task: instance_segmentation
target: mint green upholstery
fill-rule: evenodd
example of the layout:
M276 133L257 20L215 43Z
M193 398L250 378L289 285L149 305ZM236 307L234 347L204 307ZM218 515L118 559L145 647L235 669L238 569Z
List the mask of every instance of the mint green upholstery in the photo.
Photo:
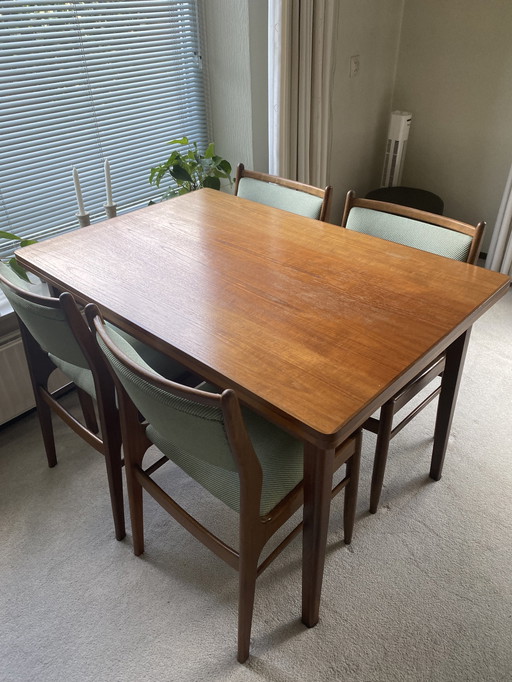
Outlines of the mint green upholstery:
M27 300L18 295L11 289L0 282L0 286L17 315L23 322L33 337L45 352L50 352L64 362L84 369L88 369L88 364L81 350L72 333L63 311L59 308L54 308ZM6 264L0 263L0 274L16 286L30 292L30 287L27 282L18 277Z
M27 300L16 294L12 289L0 282L0 287L5 294L14 311L23 322L33 337L58 368L79 387L95 398L94 378L88 364L70 328L64 313L60 308L54 308ZM182 365L135 339L125 332L118 330L121 335L128 341L147 362L165 377L170 379L181 376L186 370ZM31 293L30 285L24 280L17 276L9 266L0 262L0 274L12 284Z
M303 216L318 219L320 215L323 199L319 197L303 192L252 178L242 177L239 182L237 196L276 208L281 209Z
M460 261L467 261L473 237L446 228L376 210L359 207L352 207L347 220L346 228L355 231L378 237L387 240L426 251Z
M186 368L177 361L161 353L157 350L136 339L126 332L116 327L114 327L123 338L128 341L131 346L152 369L166 378L171 380L175 380L185 373Z
M215 496L235 511L239 511L239 500L240 488L236 465L226 435L222 410L177 397L139 377L115 357L99 338L100 345L131 400L149 423L146 432L149 439L170 459ZM301 481L303 476L303 448L301 443L250 410L243 409L244 419L251 440L262 469L263 479L260 513L264 516ZM130 344L111 327L107 327L108 334L118 348L140 367L156 374L136 352ZM219 390L208 384L203 384L200 389L215 394Z

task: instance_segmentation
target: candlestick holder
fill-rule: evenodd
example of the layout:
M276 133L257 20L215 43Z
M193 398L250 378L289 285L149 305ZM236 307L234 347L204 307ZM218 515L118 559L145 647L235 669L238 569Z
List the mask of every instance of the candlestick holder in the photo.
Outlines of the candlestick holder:
M107 218L112 218L116 217L117 213L117 205L118 204L115 203L111 204L104 204L104 208L107 216Z
M90 225L90 217L89 213L86 212L82 214L78 213L77 212L76 216L78 219L80 227L85 227Z

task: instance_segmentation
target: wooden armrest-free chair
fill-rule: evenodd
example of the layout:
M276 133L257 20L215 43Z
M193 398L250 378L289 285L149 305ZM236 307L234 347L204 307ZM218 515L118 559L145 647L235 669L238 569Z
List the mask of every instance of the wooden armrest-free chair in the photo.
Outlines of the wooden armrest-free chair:
M53 468L57 463L56 448L52 423L52 412L56 413L70 428L105 457L116 539L120 540L125 537L122 476L121 435L114 386L110 373L84 318L78 308L72 295L64 291L59 298L36 295L30 291L28 284L14 273L6 264L0 262L0 286L17 316L32 384L48 465ZM48 378L58 367L77 389L85 425L80 422L58 402L59 391L51 393L48 388ZM167 376L180 376L186 371L181 365L157 352L123 332L119 332L141 353L149 363ZM99 429L94 406L95 401L98 407Z
M346 228L405 245L472 264L476 262L486 222L481 222L474 226L439 215L400 205L374 200L356 198L354 191L349 191L346 197L341 226ZM393 428L393 416L432 381L441 375L445 366L445 354L441 354L433 363L410 382L381 408L379 418L370 418L363 427L377 434L377 440L371 488L370 511L376 513L382 489L390 441L403 427L440 393L440 385L432 392L413 410Z
M87 318L111 367L120 399L121 420L125 457L125 466L135 554L140 555L144 550L143 513L142 493L144 489L187 530L218 556L239 572L238 643L238 661L243 662L248 658L256 578L302 528L300 523L269 556L258 565L261 552L266 543L303 503L303 444L259 415L241 406L234 391L229 389L222 391L208 384L202 384L199 390L166 380L150 369L127 342L109 325L104 324L93 305L86 307ZM238 552L215 536L172 499L150 476L155 470L170 459L214 496L239 514L239 547ZM346 486L344 504L344 542L350 543L353 530L358 479L361 436L359 432L337 448L335 470L346 464L346 476L333 490L333 496ZM164 455L155 463L144 470L143 461L146 452L154 444ZM143 424L138 418L138 412L148 420Z
M299 182L286 179L280 177L245 169L244 164L240 163L237 168L234 192L236 196L252 200L256 202L291 212L300 215L323 221L327 220L332 187L328 186L323 189Z

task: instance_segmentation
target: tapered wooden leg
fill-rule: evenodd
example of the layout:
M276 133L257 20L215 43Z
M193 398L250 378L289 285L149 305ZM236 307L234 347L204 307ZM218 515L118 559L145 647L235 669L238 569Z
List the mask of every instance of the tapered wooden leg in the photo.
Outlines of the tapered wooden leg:
M470 328L450 345L446 352L446 361L445 368L443 373L435 426L433 451L430 472L430 477L435 480L440 480L454 412L470 335Z
M127 488L129 500L130 516L132 532L133 548L134 555L138 556L144 552L144 538L143 515L143 489L134 472L133 469L129 468L125 456L125 470L127 482Z
M99 430L94 407L94 402L90 395L78 387L77 388L77 392L83 415L85 424L92 433L97 434Z
M106 445L105 459L107 474L116 539L121 540L126 536L125 525L123 495L122 468L121 449L120 442L115 447Z
M35 398L38 417L49 468L53 468L57 464L57 460L55 443L52 420L52 411L49 405L41 398L39 394L36 394Z
M304 511L303 550L302 603L302 622L309 627L315 626L319 618L319 611L325 556L331 497L333 463L334 459L334 449L323 450L306 442L304 449Z
M392 401L388 401L381 409L379 417L379 426L377 434L377 438L371 485L370 506L370 511L373 515L377 511L382 490L384 477L388 454L394 413L394 405Z
M18 317L18 322L30 376L32 387L49 468L53 468L57 463L56 452L52 420L52 411L50 407L43 397L43 393L47 386L48 378L54 370L55 366L49 359L47 354L39 346L23 323Z
M362 436L360 432L356 438L356 451L348 461L346 465L349 478L349 482L345 489L344 498L344 540L345 544L350 544L352 539L355 517L358 490Z
M259 553L254 550L248 543L245 548L241 548L240 554L239 575L239 595L238 618L238 648L237 659L240 663L244 663L249 656L250 642L257 573L257 568Z

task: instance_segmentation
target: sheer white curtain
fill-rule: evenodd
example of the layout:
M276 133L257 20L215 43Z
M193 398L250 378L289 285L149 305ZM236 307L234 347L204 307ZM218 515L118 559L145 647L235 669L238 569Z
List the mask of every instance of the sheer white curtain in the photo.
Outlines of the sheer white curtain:
M507 274L512 275L512 165L510 170L491 241L486 261L486 268Z
M336 0L269 0L269 172L319 186L326 186L331 142L331 97L338 4Z

